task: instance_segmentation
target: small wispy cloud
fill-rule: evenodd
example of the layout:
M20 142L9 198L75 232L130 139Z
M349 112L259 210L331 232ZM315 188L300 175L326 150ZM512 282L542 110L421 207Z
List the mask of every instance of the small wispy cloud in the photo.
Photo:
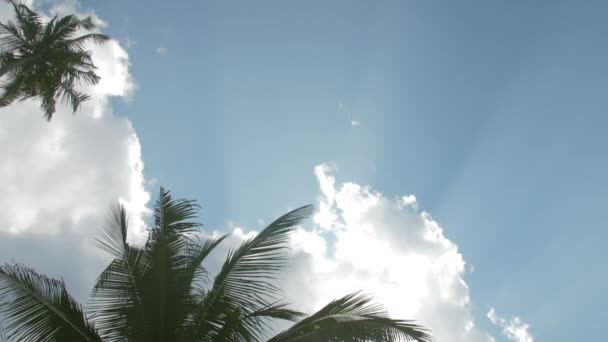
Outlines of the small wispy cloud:
M349 118L351 127L356 127L361 126L361 121L356 118L355 117L351 111L342 101L338 101L338 111L341 113L346 113Z
M161 55L166 55L167 51L167 48L164 46L161 46L157 47L155 51L156 51L156 54Z
M490 308L489 312L487 314L488 319L495 325L502 328L502 332L505 337L510 340L516 342L534 342L534 339L530 331L529 331L531 326L522 321L519 317L515 317L508 320L502 317L497 314L494 308Z

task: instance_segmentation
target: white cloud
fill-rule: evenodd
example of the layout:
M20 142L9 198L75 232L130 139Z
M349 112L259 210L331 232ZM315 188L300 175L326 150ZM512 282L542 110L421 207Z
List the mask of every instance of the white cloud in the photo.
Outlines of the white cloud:
M126 97L132 93L135 87L130 75L128 53L115 41L93 47L93 59L103 80L98 84L84 89L92 96L75 115L65 106L59 106L51 122L46 122L37 101L16 102L10 106L0 109L0 163L0 203L4 213L0 218L0 263L12 260L25 263L55 277L64 276L73 290L80 295L87 294L90 283L103 265L103 261L91 242L101 225L111 202L118 199L128 208L134 232L143 232L143 218L149 211L146 206L150 196L146 190L139 140L129 120L113 115L109 100L110 96ZM6 6L1 6L0 17L10 17L12 10Z
M165 46L161 46L159 47L155 50L158 55L165 55L167 52L167 48Z
M491 341L492 337L475 326L468 287L463 278L466 272L466 264L456 245L445 237L443 230L430 214L419 211L415 196L411 195L392 200L366 186L353 183L337 184L332 167L321 165L315 168L321 191L313 226L308 229L299 229L292 239L292 249L296 263L282 279L282 285L288 300L301 310L312 312L331 300L357 290L362 290L372 294L383 303L394 317L415 319L431 330L436 341Z
M353 120L355 119L351 120L351 126L356 127L360 126L361 124L361 122L357 120Z
M332 205L335 195L335 178L330 175L323 177L331 168L326 165L319 165L314 169L315 174L319 180L320 187L322 192L325 196L325 200L318 203L317 210L313 218L314 222L324 229L330 229L332 225L337 219L337 215L332 210Z
M497 314L494 308L490 308L489 312L487 314L488 319L494 324L500 327L504 336L505 336L510 340L516 342L533 342L534 339L530 332L530 326L522 321L519 317L515 317L508 320L502 317Z
M418 210L418 204L416 196L412 194L409 195L405 196L404 196L401 198L404 205L409 206L411 206L413 209Z

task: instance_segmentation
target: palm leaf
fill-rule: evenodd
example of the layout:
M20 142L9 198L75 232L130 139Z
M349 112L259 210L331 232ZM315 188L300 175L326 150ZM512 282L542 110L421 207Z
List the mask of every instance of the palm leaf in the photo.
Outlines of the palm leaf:
M205 296L201 302L193 320L195 325L189 327L191 336L212 336L218 334L221 328L231 317L229 311L239 310L244 316L261 309L276 301L276 297L279 291L272 283L278 273L285 265L287 244L289 235L302 220L310 216L313 206L305 206L288 213L277 219L256 236L244 242L236 250L231 250L220 272L215 278L212 289Z
M277 293L277 289L271 282L279 271L286 265L287 257L285 253L289 239L289 235L302 220L309 217L312 212L313 206L304 206L282 216L273 222L256 236L242 243L240 247L229 252L228 256L220 272L216 278L212 291L218 294L222 294L243 305L272 297Z
M28 48L31 46L29 41L23 37L22 33L11 21L5 24L0 22L0 43L2 43L3 48L7 50L16 50L22 48Z
M43 20L38 14L31 10L24 4L20 4L13 0L9 0L13 6L16 14L17 25L27 40L34 41L36 40L42 31L43 25Z
M73 112L76 112L81 104L83 102L90 98L90 96L86 94L79 92L74 89L74 85L67 82L62 82L60 86L61 88L60 95L61 93L61 99L64 104L68 104L72 106Z
M54 89L56 88L42 88L41 97L41 107L44 112L44 118L49 122L52 118L52 117L56 110L56 101L54 97L55 92Z
M93 21L92 16L91 18L90 16L83 19L78 22L78 26L83 28L87 30L91 30L95 28L96 26L94 22Z
M143 286L142 277L139 271L141 263L141 250L130 246L122 259L115 259L102 273L99 277L93 290L90 308L93 313L100 335L104 337L104 341L121 341L128 337L133 340L143 340L134 338L146 330L146 323L141 295Z
M7 75L19 81L4 85L4 101L0 102L0 107L8 105L17 99L39 98L45 119L51 120L58 101L71 106L75 113L81 104L91 97L78 91L74 86L81 83L98 84L99 76L94 72L96 68L92 61L91 53L85 49L88 42L101 43L109 39L106 35L94 32L80 36L76 36L81 29L90 31L96 27L91 17L80 19L74 15L53 18L45 23L42 17L24 5L14 0L7 0L12 4L15 11L15 21L0 24L0 43L2 47L0 63L0 77ZM12 84L12 89L6 88Z
M116 202L111 206L106 215L106 222L101 231L95 240L96 246L112 255L116 258L123 258L125 250L128 246L127 242L128 228L128 220L125 208L120 203Z
M97 84L101 78L92 70L81 70L75 67L67 70L67 77L72 83L77 82L81 83L83 82L89 84Z
M130 245L127 241L128 231L128 220L125 209L121 204L115 203L108 211L106 223L95 241L98 247L115 257L111 264L106 268L98 278L93 291L91 309L94 314L98 329L105 341L120 341L127 337L137 341L136 337L145 327L142 312L143 308L141 298L143 289L141 270L143 266L143 253L141 249Z
M22 77L18 76L12 77L3 85L4 90L0 97L0 107L4 107L10 105L14 101L19 98L25 96L24 92L23 92L22 88L24 81Z
M375 341L379 342L390 341L409 341L430 342L431 338L427 331L411 321L390 319L381 306L373 303L370 297L358 293L354 293L333 301L311 316L299 322L289 329L272 338L268 342L282 342L335 341Z
M17 339L21 341L101 341L95 329L84 314L81 307L68 293L63 281L48 278L30 269L20 265L5 265L0 268L0 297L2 301L0 308L0 315L4 320L4 325L9 339Z
M70 39L65 40L62 44L70 48L83 49L86 43L90 41L97 43L102 43L110 39L110 37L104 34L96 33L90 33L76 38Z
M194 305L194 294L191 283L192 277L187 275L190 272L184 271L192 261L187 251L192 249L192 235L198 231L200 224L191 220L197 217L199 207L195 201L172 198L169 192L162 188L154 210L154 226L149 232L149 236L143 251L146 268L142 272L142 281L145 285L142 292L142 301L145 306L146 322L148 322L150 339L161 340L170 340L186 320Z
M192 243L188 243L186 248L184 250L185 259L183 265L180 269L180 277L183 283L188 285L191 290L202 290L202 284L208 280L206 278L207 272L202 265L205 259L221 242L227 238L227 234L213 238L192 240Z
M226 321L220 330L214 338L215 341L258 341L262 339L265 331L269 331L273 328L270 322L277 319L290 321L294 322L304 317L303 313L289 309L285 303L277 302L260 308L248 314L242 314L240 310L236 310L228 314Z

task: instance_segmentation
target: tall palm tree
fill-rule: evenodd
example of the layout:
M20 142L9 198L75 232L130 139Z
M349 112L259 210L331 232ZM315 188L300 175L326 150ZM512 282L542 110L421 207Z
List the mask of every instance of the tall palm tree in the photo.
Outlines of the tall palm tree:
M78 83L97 84L101 78L94 72L96 68L91 59L91 52L84 49L89 42L99 43L109 40L108 36L98 33L89 33L79 36L75 36L80 30L91 31L96 27L91 17L80 19L71 14L60 18L56 16L46 23L43 18L25 5L18 3L14 0L7 0L14 8L16 17L14 22L0 23L0 77L7 76L1 86L4 92L0 96L0 107L8 106L17 99L40 98L45 119L50 121L56 109L57 100L70 105L75 113L82 102L89 99L88 95L75 90Z
M199 231L199 224L193 221L199 208L194 201L174 198L162 188L154 209L154 221L143 246L127 242L128 220L123 207L118 204L110 210L107 223L96 241L99 247L115 258L100 275L92 292L92 300L88 315L68 292L63 281L49 278L19 264L0 266L0 316L8 339L22 341L189 341L267 341L271 342L314 341L432 341L427 331L411 321L392 319L366 295L355 293L331 302L316 313L307 317L303 313L292 310L280 299L280 293L273 281L286 264L288 236L297 224L310 215L312 208L307 206L292 211L278 218L258 234L230 250L222 267L212 283L205 282L207 273L201 263L227 236L204 238ZM300 321L274 337L268 337L274 320Z

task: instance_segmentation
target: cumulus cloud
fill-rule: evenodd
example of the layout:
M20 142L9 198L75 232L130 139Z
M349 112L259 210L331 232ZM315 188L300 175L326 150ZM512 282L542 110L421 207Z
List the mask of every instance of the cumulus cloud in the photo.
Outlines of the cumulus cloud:
M502 317L497 314L494 308L490 308L489 312L487 314L488 319L495 325L501 328L503 335L512 341L517 342L534 342L533 336L530 331L530 326L522 321L520 317L515 317L510 319L506 319Z
M412 194L406 196L403 196L401 199L404 205L409 206L417 210L418 208L418 204L416 196Z
M476 327L473 317L469 289L464 279L466 264L456 245L445 236L442 228L428 213L419 211L416 198L412 195L391 199L368 187L354 183L337 184L333 169L326 165L319 165L314 169L320 185L321 193L312 227L298 229L291 241L295 263L282 280L282 286L289 301L295 304L298 309L308 312L313 312L332 299L359 290L373 294L389 311L394 317L415 319L431 330L437 341L492 341L492 336Z
M338 183L335 177L336 168L324 164L316 167L314 171L319 183L320 193L311 225L304 224L293 233L290 242L293 262L280 279L278 285L283 291L286 300L299 310L312 313L333 299L360 290L373 295L396 318L414 319L431 330L436 341L470 342L495 342L494 336L476 326L469 288L464 279L465 274L472 271L472 265L467 264L455 244L446 237L442 228L428 212L420 211L418 201L414 195L389 198L367 186L354 183ZM232 232L230 238L213 253L207 263L210 274L216 274L228 250L255 235L258 231L230 222L225 230ZM525 324L518 318L507 321L501 318L495 318L495 323L501 326L506 337L518 342L533 342ZM288 324L281 323L276 327L283 330Z
M109 100L111 96L128 97L136 87L130 75L128 54L115 40L93 47L93 59L103 80L98 84L84 89L91 97L74 116L66 106L59 106L51 122L44 121L38 102L29 100L0 109L0 189L0 204L5 212L0 218L0 262L16 261L25 263L41 271L56 277L64 276L76 293L84 295L104 261L92 246L91 241L104 220L105 214L112 201L119 200L128 208L135 236L144 231L143 219L148 213L147 205L150 196L146 190L139 140L129 120L113 115ZM13 10L4 4L0 8L0 17L9 19ZM75 1L54 8L62 10L75 8Z

